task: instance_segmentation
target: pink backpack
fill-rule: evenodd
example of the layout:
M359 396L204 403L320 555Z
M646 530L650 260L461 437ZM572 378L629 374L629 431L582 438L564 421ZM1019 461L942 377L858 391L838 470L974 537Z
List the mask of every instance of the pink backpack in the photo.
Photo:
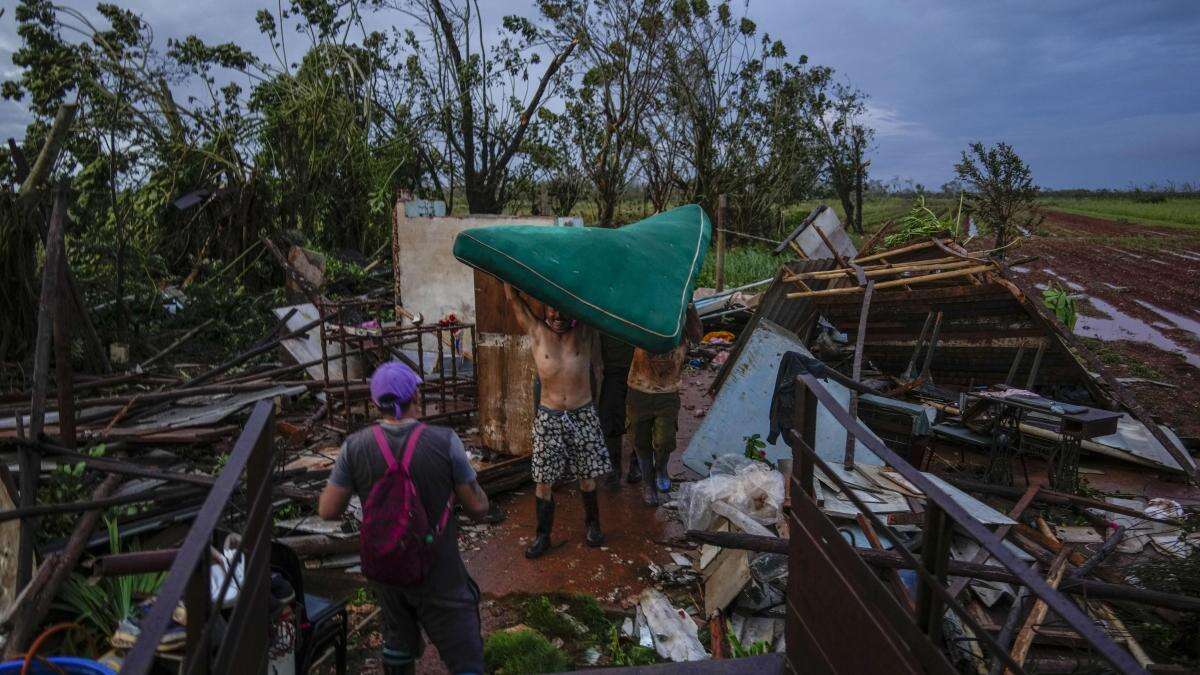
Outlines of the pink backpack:
M437 541L448 523L454 496L452 492L436 526L432 526L409 470L414 450L425 426L419 422L408 436L402 459L398 462L381 427L373 427L374 438L388 466L386 473L373 485L363 509L363 521L360 533L362 570L367 579L394 586L416 586L424 580L433 563Z

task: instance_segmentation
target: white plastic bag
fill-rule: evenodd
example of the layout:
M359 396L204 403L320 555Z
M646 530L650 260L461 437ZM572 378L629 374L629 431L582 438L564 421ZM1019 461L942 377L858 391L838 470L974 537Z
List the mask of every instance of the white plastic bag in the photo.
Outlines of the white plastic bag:
M680 503L684 524L687 529L709 530L717 516L711 508L713 502L723 501L745 513L763 525L773 525L778 521L784 498L784 480L782 475L765 464L734 455L719 458L713 465L709 477L700 481L684 485L681 490Z

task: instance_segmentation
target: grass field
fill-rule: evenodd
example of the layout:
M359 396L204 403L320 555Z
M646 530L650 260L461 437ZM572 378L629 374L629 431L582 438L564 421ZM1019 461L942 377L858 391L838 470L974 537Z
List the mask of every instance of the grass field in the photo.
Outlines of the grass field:
M727 250L725 258L725 288L732 288L767 279L773 278L780 264L795 256L773 256L769 248L757 246L737 246ZM710 251L706 257L696 287L715 287L715 268L716 256L715 251Z
M1160 226L1184 228L1200 228L1200 198L1169 197L1157 202L1136 201L1131 197L1101 197L1063 198L1049 196L1038 200L1044 205L1065 212L1107 219L1128 221Z

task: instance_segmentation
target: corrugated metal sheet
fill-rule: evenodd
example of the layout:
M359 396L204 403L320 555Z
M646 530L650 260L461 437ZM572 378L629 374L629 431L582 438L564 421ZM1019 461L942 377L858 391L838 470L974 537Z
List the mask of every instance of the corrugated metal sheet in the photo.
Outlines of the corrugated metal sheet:
M730 355L711 388L712 392L719 391L746 342L758 326L759 321L766 319L781 327L798 335L806 343L808 330L816 318L813 302L807 298L788 299L787 294L801 290L795 283L782 280L786 275L829 270L837 267L833 259L821 259L789 262L780 267L771 285L760 300L757 310L737 339ZM815 291L826 287L827 281L812 281L807 285Z

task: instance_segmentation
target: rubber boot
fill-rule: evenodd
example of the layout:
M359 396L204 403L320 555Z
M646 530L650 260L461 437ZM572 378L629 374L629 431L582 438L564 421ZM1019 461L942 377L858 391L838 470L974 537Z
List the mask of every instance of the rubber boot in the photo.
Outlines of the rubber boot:
M602 546L605 542L605 538L600 527L598 501L596 491L581 491L582 498L585 512L586 540L587 545L591 547L597 547Z
M642 482L643 501L646 505L656 507L660 504L658 493L653 479L654 471L652 455L639 453L636 464L640 465L641 473L645 478Z
M630 466L626 478L626 482L630 484L635 484L642 481L643 473L642 467L640 465L640 460L636 459L636 454L631 456Z
M551 547L551 535L555 506L554 498L548 499L536 498L537 531L534 540L524 553L525 557L531 559L537 558L544 554Z
M665 494L669 492L671 485L671 481L668 472L668 467L670 456L670 452L660 452L656 453L655 464L656 462L655 480L656 486L659 492Z
M622 436L605 436L605 442L609 457L612 466L612 470L605 478L605 484L610 492L617 492L620 487L620 480L622 464L622 458L621 454L622 448Z

